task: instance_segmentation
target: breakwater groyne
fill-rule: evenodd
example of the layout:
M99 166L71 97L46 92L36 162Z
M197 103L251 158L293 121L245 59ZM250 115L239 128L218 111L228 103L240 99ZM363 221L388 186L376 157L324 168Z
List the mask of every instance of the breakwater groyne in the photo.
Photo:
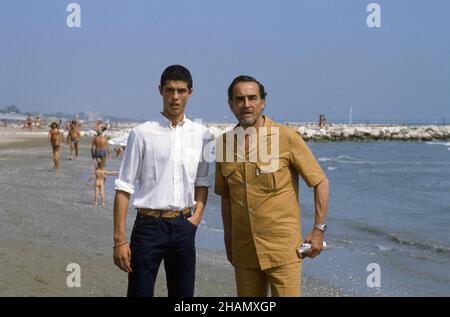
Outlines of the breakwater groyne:
M440 126L436 125L416 126L386 125L343 125L331 125L320 128L316 125L308 125L296 127L298 131L306 141L359 141L382 140L424 141L445 140L450 140L450 125Z
M306 141L361 141L384 140L423 141L446 140L450 140L450 125L399 125L377 124L328 124L324 127L320 127L316 124L290 124L291 127L295 128ZM214 135L218 135L232 128L234 125L219 123L206 124Z
M297 130L300 135L307 141L327 142L331 141L375 141L379 140L390 141L450 141L450 125L422 125L418 126L402 125L355 124L356 125L338 124L331 124L321 128L316 124L299 124L290 126ZM212 135L216 137L233 128L236 125L220 123L205 123ZM115 142L125 145L127 140L128 134L131 128L124 129L109 130L104 134L111 138L117 139ZM82 132L82 135L93 136L97 133L93 130Z

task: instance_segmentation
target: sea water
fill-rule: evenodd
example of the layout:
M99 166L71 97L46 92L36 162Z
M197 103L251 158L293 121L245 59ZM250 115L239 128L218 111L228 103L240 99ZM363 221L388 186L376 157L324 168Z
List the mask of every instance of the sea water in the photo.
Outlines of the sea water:
M305 259L303 263L303 273L337 287L343 288L354 295L399 296L450 296L450 143L442 142L352 142L308 143L329 179L330 185L329 212L327 219L328 231L324 235L329 247L316 259ZM210 250L224 251L223 234L220 211L220 199L211 188L203 223L199 228L196 241L198 247ZM314 220L313 190L301 182L300 199L303 237L311 230ZM374 286L374 273L371 262L379 265L379 287ZM214 169L213 165L210 174L213 182Z

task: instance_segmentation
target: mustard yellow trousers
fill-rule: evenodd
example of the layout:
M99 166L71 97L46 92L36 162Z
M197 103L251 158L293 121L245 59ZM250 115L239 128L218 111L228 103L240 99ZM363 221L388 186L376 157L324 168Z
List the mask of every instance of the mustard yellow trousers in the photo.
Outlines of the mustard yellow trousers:
M270 268L265 270L257 268L243 268L235 267L235 275L237 292L237 296L242 297L267 297L269 288L270 286L271 295L275 297L299 297L301 294L301 262Z

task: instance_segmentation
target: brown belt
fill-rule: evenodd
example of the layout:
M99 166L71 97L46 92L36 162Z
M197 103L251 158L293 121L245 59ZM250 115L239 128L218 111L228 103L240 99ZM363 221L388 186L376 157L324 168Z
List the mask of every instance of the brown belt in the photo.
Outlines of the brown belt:
M166 218L174 218L180 216L181 214L183 215L187 214L191 212L191 210L189 207L183 208L185 209L179 211L175 210L162 210L150 209L138 208L137 211L140 214L145 216L149 216L159 218L157 217Z

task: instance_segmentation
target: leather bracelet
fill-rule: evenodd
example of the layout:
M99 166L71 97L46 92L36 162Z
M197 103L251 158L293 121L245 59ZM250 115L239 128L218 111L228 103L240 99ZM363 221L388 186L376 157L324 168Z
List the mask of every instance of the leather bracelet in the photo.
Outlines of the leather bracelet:
M122 243L118 245L113 246L113 249L119 248L119 247L124 245L129 243L127 242L123 242L125 243Z

